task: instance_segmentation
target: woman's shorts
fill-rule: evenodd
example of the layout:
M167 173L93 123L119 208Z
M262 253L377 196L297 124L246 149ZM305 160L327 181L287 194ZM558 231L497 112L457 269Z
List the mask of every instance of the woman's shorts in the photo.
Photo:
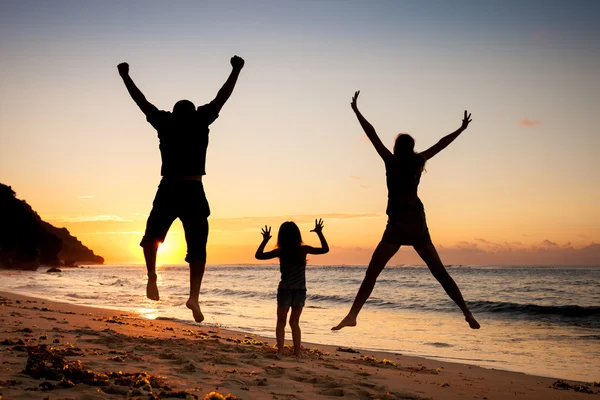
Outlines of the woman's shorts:
M406 208L392 215L388 216L388 221L382 239L383 242L395 245L405 245L420 246L427 245L432 243L426 221L425 213L423 207L406 207Z

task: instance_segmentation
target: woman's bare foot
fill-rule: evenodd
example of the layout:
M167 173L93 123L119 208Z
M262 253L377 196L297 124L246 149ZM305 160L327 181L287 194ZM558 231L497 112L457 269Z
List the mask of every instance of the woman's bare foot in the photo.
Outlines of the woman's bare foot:
M345 327L352 327L356 326L356 317L346 316L338 325L330 329L333 330L340 330Z
M202 313L199 305L197 301L192 301L191 299L186 302L186 307L192 311L194 319L196 322L201 323L204 319L204 317Z
M476 320L471 313L467 313L469 314L465 314L465 319L468 323L472 329L479 329L480 327L480 325Z
M148 280L146 290L147 299L148 298L152 300L159 300L159 293L157 285L157 276L155 275L153 276L148 276Z

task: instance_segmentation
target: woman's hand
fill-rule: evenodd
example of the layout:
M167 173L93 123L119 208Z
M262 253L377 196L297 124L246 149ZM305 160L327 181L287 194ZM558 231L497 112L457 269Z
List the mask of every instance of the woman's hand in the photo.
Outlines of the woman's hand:
M461 129L464 130L468 127L469 123L472 122L471 117L471 113L468 113L466 109L464 112L464 116L462 122Z
M354 112L358 112L357 101L357 99L360 93L360 91L356 91L352 99L351 106Z
M265 227L261 229L261 232L263 237L263 241L268 241L272 237L271 234L271 227L267 227L265 224Z
M324 226L322 219L315 219L315 228L310 232L314 232L318 234L321 233Z

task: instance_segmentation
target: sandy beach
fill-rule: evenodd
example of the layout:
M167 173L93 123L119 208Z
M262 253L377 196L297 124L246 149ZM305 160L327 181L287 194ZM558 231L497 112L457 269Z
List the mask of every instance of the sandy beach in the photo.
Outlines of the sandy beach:
M331 397L370 399L580 399L600 398L600 387L593 385L438 361L389 353L307 344L300 361L295 360L288 349L289 357L281 361L275 357L274 340L204 325L193 326L166 320L151 320L118 311L72 305L0 292L1 314L0 351L1 356L0 389L1 399L101 399L140 398L205 398L213 391L231 399L307 399Z

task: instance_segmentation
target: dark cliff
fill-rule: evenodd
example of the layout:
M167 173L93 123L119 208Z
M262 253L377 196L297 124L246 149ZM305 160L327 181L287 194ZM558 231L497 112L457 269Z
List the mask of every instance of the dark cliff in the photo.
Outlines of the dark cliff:
M67 264L80 263L93 263L102 264L104 259L82 244L77 238L72 236L66 228L58 228L42 220L36 212L23 200L17 199L15 193L10 186L0 184L0 267L19 269L36 269L39 265L58 266L63 262Z

